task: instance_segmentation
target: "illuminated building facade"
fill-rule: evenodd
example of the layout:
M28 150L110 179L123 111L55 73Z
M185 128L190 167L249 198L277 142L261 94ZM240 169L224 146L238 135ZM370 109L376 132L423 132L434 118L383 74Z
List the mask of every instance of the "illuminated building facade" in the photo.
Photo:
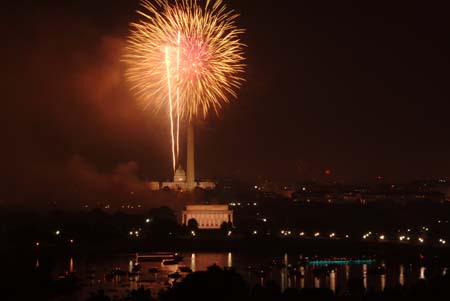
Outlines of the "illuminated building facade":
M187 226L189 219L194 219L197 221L199 229L219 229L223 222L224 222L233 224L233 210L229 209L228 205L188 205L185 210L182 211L182 224Z
M174 176L173 181L166 181L162 182L152 181L148 182L148 186L150 190L154 191L162 189L166 189L182 191L192 190L192 185L195 189L197 187L203 189L214 189L216 185L213 181L195 181L189 184L186 173L180 165L175 172Z

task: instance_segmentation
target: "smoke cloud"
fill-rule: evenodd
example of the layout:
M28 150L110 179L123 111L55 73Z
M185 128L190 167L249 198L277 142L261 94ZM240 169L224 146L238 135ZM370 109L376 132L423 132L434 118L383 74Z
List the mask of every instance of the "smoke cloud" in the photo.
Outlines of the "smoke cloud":
M123 76L125 66L121 60L125 44L123 30L128 25L124 22L116 34L111 28L105 32L101 25L92 22L90 18L80 19L80 14L71 14L56 5L40 10L30 10L27 16L23 16L18 7L12 11L13 17L20 20L14 33L4 33L10 42L2 51L2 57L8 58L2 80L5 85L4 124L2 128L4 132L1 153L3 170L0 202L34 205L56 202L64 206L77 207L83 203L105 202L117 203L133 200L158 205L162 202L149 191L147 181L158 175L170 177L170 158L166 154L169 143L165 144L168 128L161 118L138 108Z

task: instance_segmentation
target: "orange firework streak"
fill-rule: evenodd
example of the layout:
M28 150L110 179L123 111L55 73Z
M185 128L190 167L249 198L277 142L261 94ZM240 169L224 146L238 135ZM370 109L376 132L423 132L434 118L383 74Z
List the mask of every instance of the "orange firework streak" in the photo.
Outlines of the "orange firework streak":
M144 109L151 108L156 111L168 106L171 125L172 149L173 165L175 169L179 155L179 134L180 118L189 122L200 115L205 117L211 109L217 114L224 103L228 103L230 96L234 97L243 80L244 64L243 45L238 37L245 31L236 26L237 13L227 9L222 0L205 0L203 7L198 4L202 1L190 0L141 0L142 10L138 11L142 18L139 22L131 24L131 30L124 59L129 65L125 75L131 84L131 89Z
M172 97L171 86L170 67L170 63L169 52L168 47L165 47L165 61L167 72L166 79L167 77L167 79L169 106L170 125L171 131L172 151L173 163L173 169L175 172L176 166L176 159L174 143L174 133L173 114L173 110Z
M176 159L178 162L179 158L179 136L180 116L179 87L179 82L180 78L179 75L180 55L180 40L181 36L179 31L178 33L177 42L177 85L176 94L177 108L176 113L177 111L177 115L176 140Z

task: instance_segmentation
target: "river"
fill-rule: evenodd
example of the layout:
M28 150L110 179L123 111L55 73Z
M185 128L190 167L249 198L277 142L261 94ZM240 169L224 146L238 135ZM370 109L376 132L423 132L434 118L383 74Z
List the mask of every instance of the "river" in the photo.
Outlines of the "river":
M146 288L150 288L154 297L162 289L171 285L173 281L168 275L175 272L181 267L188 267L195 271L206 270L208 266L215 264L221 267L231 267L238 271L252 287L257 283L263 284L269 281L273 281L283 290L290 287L301 288L328 288L340 295L346 290L349 279L357 278L362 279L366 290L382 291L387 287L391 287L399 284L409 286L421 279L448 272L446 267L428 267L406 263L386 264L381 261L373 263L349 263L333 265L333 269L324 273L314 273L318 266L308 265L298 268L304 276L289 275L289 267L296 264L302 256L301 254L277 254L273 256L241 253L221 252L210 253L200 252L198 253L181 253L183 260L176 265L165 265L153 262L140 262L142 268L137 276L130 278L126 276L108 278L107 274L114 270L119 269L126 272L131 271L136 254L121 254L104 256L84 257L67 257L58 259L56 263L55 276L70 272L74 272L83 281L83 288L76 293L75 300L84 300L92 293L102 289L110 296L119 299L127 295L129 291L142 285ZM263 278L257 271L264 269L274 260L287 266L281 265L265 272ZM149 272L149 268L157 268L158 272ZM376 268L384 270L386 272L374 272ZM40 264L38 258L36 264Z

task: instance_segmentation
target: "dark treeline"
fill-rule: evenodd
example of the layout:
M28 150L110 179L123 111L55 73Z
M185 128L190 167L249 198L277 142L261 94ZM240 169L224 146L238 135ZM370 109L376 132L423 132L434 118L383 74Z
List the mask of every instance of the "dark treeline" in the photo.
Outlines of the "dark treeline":
M343 249L346 253L351 246L356 252L358 243L373 244L379 247L389 244L394 244L403 249L415 246L422 248L435 247L442 248L439 238L450 242L448 222L450 214L450 206L446 204L417 204L406 206L387 204L370 205L350 204L298 204L288 200L279 199L260 201L255 207L254 202L247 202L234 207L234 224L232 229L229 224L216 231L197 231L195 238L191 234L191 230L196 230L196 223L191 220L187 226L180 225L179 213L167 207L161 207L137 211L96 209L79 211L69 211L55 210L45 213L16 211L12 212L0 211L0 239L2 243L2 251L9 250L13 252L20 247L42 251L53 249L85 252L89 249L105 252L135 251L141 249L165 248L176 251L202 248L216 251L226 248L234 250L242 249L246 246L265 246L261 250L278 246L285 246L285 250L311 239L315 242L311 249L317 248L318 253L324 239L329 240L330 233L335 233L333 249L339 251L339 244L345 244ZM398 240L400 235L411 236L411 241L402 243ZM379 238L381 234L386 236L385 244L380 245ZM367 239L362 239L363 234L370 231L374 234ZM289 230L289 237L279 233L284 230ZM422 245L418 241L419 236L425 240ZM313 234L320 231L320 236L316 239ZM231 228L232 235L226 235ZM302 231L305 235L300 237Z
M256 229L260 235L277 235L282 228L294 231L315 231L336 232L357 235L359 239L364 231L376 231L387 235L397 235L399 230L411 229L411 234L422 235L424 225L431 230L423 234L428 238L447 238L450 209L450 204L414 204L406 206L387 204L368 205L350 204L304 204L294 203L289 200L278 199L278 200L254 202L243 202L241 206L232 207L235 219L234 232L244 235L251 234ZM71 211L55 210L45 213L26 212L22 211L10 212L0 211L0 238L11 244L40 240L52 242L63 237L89 241L110 240L128 237L130 231L141 231L140 237L146 236L159 237L184 235L185 231L179 224L179 213L172 210L168 207L159 207L154 209L135 211L117 211L102 209L95 209L87 211ZM60 237L55 237L54 232L58 230L62 231Z
M114 213L106 212L100 209L94 209L90 211L62 211L58 210L43 214L18 212L14 213L2 214L0 224L0 236L5 245L16 246L26 245L30 246L36 242L40 242L41 246L48 244L56 246L66 245L71 239L79 243L103 242L120 239L129 238L129 231L139 231L142 236L165 237L169 233L182 233L183 229L178 223L175 215L173 211L167 207L152 208L147 212L129 214L118 211Z

